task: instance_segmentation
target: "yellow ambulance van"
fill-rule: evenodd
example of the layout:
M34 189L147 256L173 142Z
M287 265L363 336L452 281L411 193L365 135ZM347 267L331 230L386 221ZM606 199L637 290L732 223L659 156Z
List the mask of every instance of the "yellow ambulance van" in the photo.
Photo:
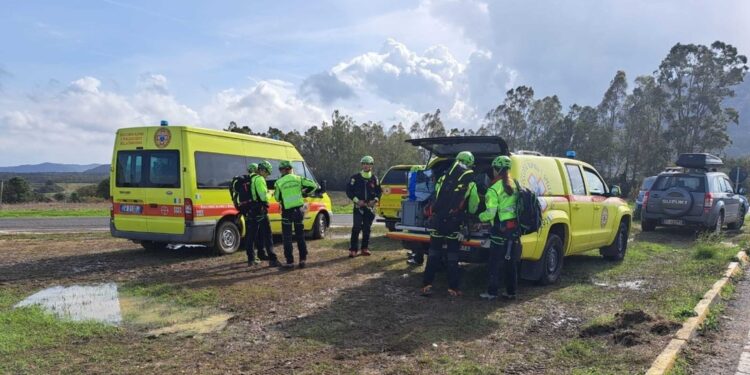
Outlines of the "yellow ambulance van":
M401 201L408 196L407 185L409 172L414 165L396 165L389 168L382 178L380 182L382 190L382 195L378 205L378 215L382 217L388 230L395 231L395 226L399 220L401 208Z
M269 191L279 176L278 165L281 160L291 160L296 174L315 180L314 175L294 146L287 142L243 134L185 126L167 126L165 121L162 125L119 129L116 134L110 177L111 210L110 231L113 237L130 239L148 249L160 249L171 243L188 244L203 244L213 247L218 254L234 253L239 247L244 230L244 220L235 208L230 197L229 186L234 176L245 174L249 163L267 160L275 167L267 180ZM305 229L315 238L324 237L331 220L331 202L323 187L306 199ZM269 195L269 215L273 234L281 234L281 221L279 204Z

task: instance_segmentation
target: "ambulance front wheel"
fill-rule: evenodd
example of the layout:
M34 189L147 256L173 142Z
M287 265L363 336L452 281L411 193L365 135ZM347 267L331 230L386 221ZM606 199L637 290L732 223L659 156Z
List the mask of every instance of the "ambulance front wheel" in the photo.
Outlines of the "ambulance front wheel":
M224 255L231 254L237 251L240 245L240 232L236 224L230 220L224 220L219 223L216 230L213 247L216 253L220 255Z
M313 231L312 235L314 239L320 239L325 238L329 224L328 225L328 220L326 214L318 213L315 219L313 226Z

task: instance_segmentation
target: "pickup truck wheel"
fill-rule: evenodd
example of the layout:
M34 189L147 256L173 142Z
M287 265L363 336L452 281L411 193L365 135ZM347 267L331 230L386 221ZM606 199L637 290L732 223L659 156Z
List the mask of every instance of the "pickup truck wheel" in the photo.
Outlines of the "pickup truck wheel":
M145 250L150 251L155 251L164 250L168 244L164 242L150 241L141 241L140 244Z
M737 230L741 228L744 224L745 218L746 213L744 208L740 207L739 213L739 217L737 221L728 225L728 228L733 230Z
M324 214L318 213L315 220L313 227L313 239L321 239L326 237L328 226L328 220Z
M613 241L613 243L606 247L600 249L600 253L606 260L615 261L619 261L623 260L627 249L628 239L628 234L629 232L627 222L621 221L619 226L618 231Z
M541 285L547 285L555 283L558 280L562 270L563 265L564 249L562 239L556 234L551 233L548 237L544 250L542 259L543 265L542 270L542 274L538 282Z
M240 237L240 232L236 224L228 219L224 221L220 222L216 229L213 248L216 253L220 255L226 255L231 254L237 251L240 245L241 238Z
M641 225L642 231L646 232L650 232L655 230L656 228L656 220L652 219L641 218Z

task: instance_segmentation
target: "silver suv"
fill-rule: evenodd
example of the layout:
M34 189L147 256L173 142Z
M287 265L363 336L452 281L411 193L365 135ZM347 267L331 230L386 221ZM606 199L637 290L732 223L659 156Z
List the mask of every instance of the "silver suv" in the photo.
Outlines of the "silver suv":
M725 225L730 229L738 229L743 226L745 215L748 211L747 202L741 195L735 193L731 182L725 173L716 172L716 168L722 165L721 160L713 155L705 154L681 154L676 163L685 169L681 172L667 172L659 174L651 189L646 193L643 200L642 225L643 231L653 231L657 225L666 226L698 226L719 233ZM744 195L744 189L740 189L739 193Z

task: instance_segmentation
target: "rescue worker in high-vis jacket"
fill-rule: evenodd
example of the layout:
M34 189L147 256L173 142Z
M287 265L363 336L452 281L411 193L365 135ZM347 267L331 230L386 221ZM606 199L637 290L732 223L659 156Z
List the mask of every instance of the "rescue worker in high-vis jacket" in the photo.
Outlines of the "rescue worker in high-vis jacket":
M269 262L269 267L276 267L280 265L277 256L273 250L273 241L268 212L269 209L267 184L265 178L270 175L273 166L267 161L263 161L258 164L256 173L251 175L251 190L252 200L250 212L246 218L247 238L248 243L260 244L259 249L259 253L263 250ZM248 254L249 260L252 251L250 245L248 245Z
M359 233L362 232L361 255L366 256L372 255L369 251L369 243L371 226L375 218L374 208L380 198L382 193L379 181L372 171L374 160L371 156L364 156L361 160L362 170L351 177L346 189L347 197L353 201L353 223L350 240L349 255L350 258L355 257L360 250L359 243Z
M251 230L250 226L252 213L251 212L254 205L252 192L253 188L252 181L257 174L258 164L254 163L250 163L247 168L248 174L234 177L230 186L230 193L232 201L235 207L245 219L245 241L248 266L253 266L259 263L253 250L253 245L257 242L257 238L251 234Z
M471 168L474 164L474 157L472 153L467 151L462 151L457 156L455 161L445 175L440 177L436 184L435 199L432 205L430 244L427 262L423 276L423 286L421 290L422 295L429 296L432 292L432 285L437 271L441 263L445 265L448 275L449 287L448 291L451 296L460 296L460 270L458 264L460 242L462 238L461 231L466 213L475 214L479 205L479 198L474 180L474 174Z
M306 263L307 255L307 250L304 235L304 227L303 223L306 207L304 197L319 188L315 182L309 179L294 174L292 170L292 165L290 161L280 161L279 168L282 176L275 182L274 189L274 196L276 200L280 204L282 220L282 234L285 258L287 262L281 267L286 268L294 268L294 260L292 240L292 229L294 231L299 253L299 268L304 268Z
M502 155L495 158L492 163L494 177L493 182L485 196L486 210L479 214L479 221L492 223L491 234L490 238L491 242L488 269L488 287L485 293L480 294L481 298L492 300L497 298L499 281L500 263L504 261L504 278L506 290L502 296L507 299L512 299L516 298L518 269L521 253L520 234L516 211L516 207L518 199L517 185L509 175L512 164L511 159L507 156Z

